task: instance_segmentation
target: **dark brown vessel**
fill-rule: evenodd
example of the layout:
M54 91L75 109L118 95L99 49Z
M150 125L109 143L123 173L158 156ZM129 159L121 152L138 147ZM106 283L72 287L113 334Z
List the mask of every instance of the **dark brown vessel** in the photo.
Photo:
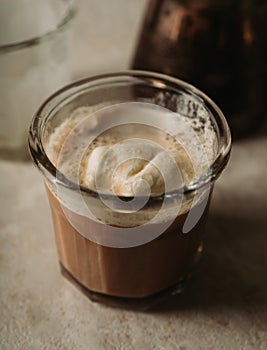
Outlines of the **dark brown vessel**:
M200 88L216 101L226 115L235 138L250 134L260 126L265 118L264 102L267 97L267 27L265 23L267 16L267 2L259 0L150 0L133 61L132 68L152 70L175 76L187 81Z

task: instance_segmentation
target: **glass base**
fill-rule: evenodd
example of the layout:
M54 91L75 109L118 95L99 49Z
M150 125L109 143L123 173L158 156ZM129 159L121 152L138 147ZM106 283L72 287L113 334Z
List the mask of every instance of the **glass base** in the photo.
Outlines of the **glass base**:
M60 263L61 272L63 276L78 288L86 296L92 301L101 303L111 307L131 309L138 310L147 310L151 309L159 303L168 298L180 294L184 289L186 281L188 277L180 281L174 285L162 291L147 297L141 298L130 298L111 296L96 292L90 290L84 286L74 277L68 272L64 266Z

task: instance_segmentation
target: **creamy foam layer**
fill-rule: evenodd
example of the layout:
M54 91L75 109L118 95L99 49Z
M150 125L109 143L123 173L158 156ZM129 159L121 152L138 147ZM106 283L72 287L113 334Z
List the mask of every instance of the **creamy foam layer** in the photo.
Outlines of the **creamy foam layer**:
M193 178L202 174L207 168L213 158L214 144L209 147L195 132L190 124L190 119L145 103L140 104L130 103L107 107L95 112L91 107L82 107L77 109L70 118L57 127L51 136L47 148L47 152L51 160L64 175L86 187L103 192L114 193L120 196L144 195L149 193L158 194L175 189L190 182Z
M54 130L45 148L50 159L63 174L73 181L100 193L113 193L120 196L146 196L164 193L190 183L207 170L213 159L216 151L216 139L215 134L207 118L201 135L192 125L193 120L148 103L127 103L104 107L99 110L95 107L82 107L75 110L70 117ZM56 194L64 206L73 212L104 223L121 227L133 227L147 223L158 223L174 220L176 216L187 212L209 194L197 193L194 198L177 199L173 207L164 205L161 209L156 207L150 208L144 207L145 201L139 208L131 206L132 203L123 202L112 199L112 203L106 202L102 196L100 202L89 196L70 195L60 185ZM80 233L83 229L78 222L74 225ZM90 239L85 231L84 236Z
M95 139L93 143L88 148L82 158L79 174L79 179L81 184L92 189L96 189L102 192L108 191L123 196L145 195L150 193L155 194L159 194L180 187L184 182L188 182L193 178L194 173L190 159L184 149L176 142L174 138L162 131L146 125L127 124L122 126L114 127Z

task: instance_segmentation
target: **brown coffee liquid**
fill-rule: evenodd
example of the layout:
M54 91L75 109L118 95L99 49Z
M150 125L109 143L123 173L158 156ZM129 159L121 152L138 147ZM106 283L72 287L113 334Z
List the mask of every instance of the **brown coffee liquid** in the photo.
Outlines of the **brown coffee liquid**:
M117 248L102 246L91 241L82 236L68 221L57 198L47 189L52 213L58 252L61 263L68 272L85 287L89 290L107 295L131 298L142 298L159 292L183 280L187 275L193 266L204 231L205 213L197 224L188 234L182 234L182 228L187 214L179 215L169 229L151 242L131 248ZM89 229L97 234L99 229L107 231L109 226L102 225L73 212ZM151 230L155 229L151 224Z

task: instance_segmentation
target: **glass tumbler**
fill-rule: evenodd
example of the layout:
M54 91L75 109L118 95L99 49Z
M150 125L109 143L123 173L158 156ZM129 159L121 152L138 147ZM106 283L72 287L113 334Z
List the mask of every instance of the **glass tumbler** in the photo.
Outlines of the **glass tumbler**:
M231 138L227 123L220 109L204 94L189 84L169 76L150 72L133 70L88 78L64 87L46 100L36 113L31 123L29 137L29 149L33 161L42 174L50 203L59 258L62 273L82 290L90 299L111 305L147 308L164 297L179 293L202 252L202 243L209 204L214 184L226 165L230 154ZM108 144L105 155L107 163L97 160L100 173L95 173L94 182L98 183L106 175L102 168L106 163L112 174L129 161L142 158L148 142L160 147L165 156L155 165L163 176L165 188L158 194L146 188L132 195L117 194L116 190L108 191L101 186L95 188L86 186L77 178L67 172L68 165L78 170L82 163L81 159L75 156L75 150L85 146L81 153L85 152L110 130L120 130L119 134L130 151L126 158L120 158L121 140ZM182 162L168 174L168 146L171 137L179 145L178 150L185 150L187 164ZM189 165L194 170L190 179L184 182L174 181L182 168ZM70 152L74 152L73 165L68 155L61 164L58 159ZM141 179L149 186L152 174ZM66 125L63 142L57 139ZM116 166L112 162L114 157L121 160ZM126 182L120 180L119 185L124 186ZM51 147L52 140L57 147ZM129 172L136 171L130 166Z
M70 72L68 58L68 24L75 14L73 0L23 0L19 1L13 0L2 0L0 15L0 139L0 157L23 159L27 156L27 135L29 122L34 112L43 100L53 91L70 82Z

